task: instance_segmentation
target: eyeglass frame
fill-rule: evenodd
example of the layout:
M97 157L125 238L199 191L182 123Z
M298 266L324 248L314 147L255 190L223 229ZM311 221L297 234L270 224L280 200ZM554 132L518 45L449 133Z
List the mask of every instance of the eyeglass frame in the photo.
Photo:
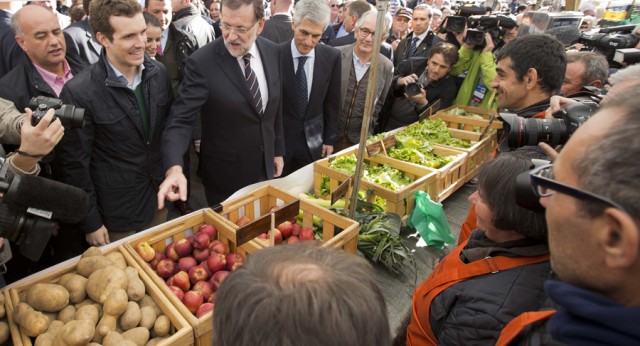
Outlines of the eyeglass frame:
M252 26L248 28L244 27L238 27L232 26L225 22L220 21L220 28L222 31L235 32L236 34L243 35L247 34L249 31L253 29L260 20L257 20ZM225 29L226 26L229 29Z
M371 35L373 39L375 36L375 31L370 31L369 29L360 27L359 29L358 27L358 32L362 39L366 39L369 35ZM365 30L366 31L364 36L362 36L363 32L361 31Z
M570 186L551 178L540 175L540 173L553 167L553 162L534 169L529 172L531 184L535 195L539 198L551 196L553 193L558 192L580 200L592 200L615 208L629 214L621 205L608 198L579 188ZM538 189L542 186L553 191L550 193L542 195Z

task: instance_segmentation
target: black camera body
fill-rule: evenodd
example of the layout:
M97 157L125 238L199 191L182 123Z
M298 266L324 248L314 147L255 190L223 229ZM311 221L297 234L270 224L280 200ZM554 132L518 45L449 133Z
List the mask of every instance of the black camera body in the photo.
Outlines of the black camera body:
M499 118L502 119L508 147L514 149L524 146L534 146L541 142L545 142L552 146L563 145L579 126L580 126L590 118L598 109L598 103L594 102L587 101L583 102L576 102L553 114L554 118L549 119L527 118L520 117L515 114L509 113L500 113Z
M516 25L516 21L509 17L504 15L492 15L490 16L471 16L468 20L468 26L469 28L464 39L464 43L470 44L474 45L476 49L481 49L486 46L485 37L485 33L489 33L496 46L502 41L507 30L514 28Z
M637 37L631 34L636 25L624 25L606 28L605 28L596 33L582 33L580 39L579 37L578 42L586 46L583 50L595 50L605 55L611 66L615 67L619 67L618 62L614 59L617 50L630 48L634 48L638 43L639 41Z
M420 94L422 89L424 89L424 85L420 83L414 82L416 83L410 83L405 86L405 93L408 97L412 97Z
M63 104L62 100L54 98L42 96L38 96L31 99L28 106L34 111L32 114L32 126L36 126L45 115L49 109L55 109L54 115L59 118L62 124L66 128L83 128L85 121L84 114L85 110L83 108L79 108L72 105Z

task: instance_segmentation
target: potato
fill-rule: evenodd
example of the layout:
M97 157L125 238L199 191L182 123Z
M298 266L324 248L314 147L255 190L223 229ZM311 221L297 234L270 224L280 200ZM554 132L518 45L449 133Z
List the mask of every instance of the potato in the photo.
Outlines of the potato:
M150 334L149 329L142 327L138 327L125 331L122 335L125 340L133 341L136 345L140 346L144 346L148 342Z
M96 256L102 256L103 254L100 248L99 247L91 246L93 247L89 247L81 256L81 258Z
M114 266L114 264L111 260L106 257L102 256L93 256L89 257L85 257L80 259L76 267L77 273L87 278L96 271L100 269L105 268L109 266Z
M1 321L0 324L0 345L4 345L8 340L10 335L9 327L7 323L8 322Z
M127 292L129 300L135 301L139 301L144 297L145 293L145 286L143 282L140 278L138 274L137 270L131 267L124 268L128 278L128 283Z
M37 337L35 341L34 346L52 346L54 345L55 337L53 334L49 333L43 333Z
M35 309L42 312L57 312L61 310L69 304L69 292L62 286L56 284L42 283L38 283L31 286L27 291L25 302Z
M157 318L157 315L154 309L150 306L145 306L140 309L141 315L141 319L139 325L141 327L148 328L146 329L151 329L154 325Z
M60 285L66 288L69 293L69 298L70 302L74 304L82 302L86 297L86 283L87 279L81 275L75 274L66 274L61 277L59 283Z
M103 308L103 313L108 315L119 316L125 312L128 306L127 304L128 300L127 294L125 290L120 288L115 288L108 296L104 303Z
M90 342L92 343L87 344L87 346L102 346L101 344L94 342Z
M145 296L138 302L141 308L141 309L146 306L151 306L156 313L156 316L163 314L161 310L158 306L153 300L150 296L145 294Z
M118 288L126 290L128 283L128 279L126 274L124 271L113 266L109 266L95 271L88 277L86 288L87 293L90 298L99 303L104 303L108 296L114 289Z
M155 321L153 329L155 333L155 335L160 336L160 337L168 335L170 330L170 319L165 315L161 315Z
M54 312L43 312L44 315L48 318L50 322L57 320L57 318L58 314Z
M125 259L123 255L118 251L113 251L113 252L106 254L105 257L106 257L112 261L117 268L124 270L127 268L127 264Z
M74 319L76 314L76 310L74 306L72 305L68 305L58 313L57 319L65 323L70 321Z
M83 346L90 342L94 338L95 328L90 320L74 320L65 324L61 331L59 332L54 341L54 346Z
M97 324L100 318L100 313L96 306L92 305L85 305L77 310L75 317L76 320L88 320L92 321L94 326Z
M31 337L35 337L47 331L50 323L49 319L43 313L36 311L30 306L23 302L19 302L13 312L13 319L23 330L26 335Z
M58 320L51 321L46 333L49 333L53 335L54 336L56 336L64 326L65 324L66 323Z
M145 344L145 346L155 346L161 343L167 339L169 337L155 337Z
M97 334L98 334L103 337L106 336L109 331L115 331L116 329L117 319L115 316L104 314L106 315L103 315L98 324L96 328ZM93 340L96 341L98 340Z
M103 346L119 346L123 344L124 343L124 339L121 334L118 333L114 331L109 331L105 336L102 342Z
M82 307L86 305L92 305L97 303L88 297L80 302L75 304L76 309L78 310Z
M120 316L120 327L125 331L137 327L139 323L141 318L141 314L140 309L137 303L130 301L128 304L127 310Z

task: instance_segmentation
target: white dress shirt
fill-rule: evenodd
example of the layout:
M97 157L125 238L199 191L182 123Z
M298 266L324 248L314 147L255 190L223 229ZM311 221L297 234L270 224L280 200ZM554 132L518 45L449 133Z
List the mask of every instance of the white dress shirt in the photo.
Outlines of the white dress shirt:
M262 101L263 113L265 110L267 105L268 97L268 90L266 77L263 65L259 51L255 42L254 42L248 52L251 56L250 64L252 69L256 75L257 80L259 84L261 97ZM243 56L239 56L237 60L244 76L245 69L245 65L244 61Z

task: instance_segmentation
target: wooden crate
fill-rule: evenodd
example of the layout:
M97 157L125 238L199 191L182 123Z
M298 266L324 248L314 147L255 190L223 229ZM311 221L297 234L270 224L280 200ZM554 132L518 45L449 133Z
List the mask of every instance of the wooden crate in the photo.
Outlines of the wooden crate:
M428 191L430 195L437 195L437 178L438 172L433 169L397 160L381 155L377 155L372 157L364 157L368 162L373 165L387 164L396 169L400 170L408 177L414 181L411 184L400 190L394 191L379 185L362 180L360 183L360 190L365 191L371 191L367 198L368 202L375 202L376 196L386 200L386 210L397 214L404 218L408 217L415 205L414 196L415 191ZM329 167L329 158L314 162L314 195L321 197L320 189L323 176L328 176L330 184L330 191L334 191L338 186L351 175ZM358 149L340 155L357 155ZM347 198L351 195L351 188L346 196ZM321 196L329 198L331 196Z
M235 235L229 227L217 217L211 209L203 209L161 225L157 230L132 239L126 242L123 247L143 269L148 276L160 289L163 295L187 322L193 329L193 337L195 337L195 345L212 345L212 311L198 319L186 307L169 289L164 280L138 255L134 249L137 244L147 241L155 250L164 251L166 246L173 242L183 239L198 231L199 226L204 223L211 224L216 228L218 240L228 245L231 252L239 252L245 257L261 248L248 243L237 248L232 240Z
M322 220L322 246L341 249L349 253L355 254L357 250L357 238L359 231L358 222L339 215L328 209L302 199L299 206L302 213L302 227L313 227L313 217L316 216ZM268 213L270 208L275 205L289 204L298 198L274 186L267 185L236 199L222 203L222 211L217 215L236 231L238 227L235 223L245 214L253 220ZM262 248L270 246L268 241L255 239L248 243L256 244Z
M12 301L11 296L8 289L4 289L1 293L5 298L5 309L7 322L9 326L9 330L11 335L10 339L8 341L8 345L18 346L22 346L23 344L20 334L19 326L14 322L12 316L14 308Z
M480 138L481 132L474 132L458 129L458 124L462 123L471 124L475 123L473 119L458 116L454 117L450 116L446 114L437 113L430 118L444 120L451 132L453 137L459 139L468 140L471 144L471 148L462 148L439 145L444 147L453 148L456 150L467 152L468 156L465 165L465 174L464 181L467 182L473 178L477 173L478 168L482 165L483 162L492 158L495 150L498 145L497 132L493 127L488 130L483 139ZM454 121L450 121L453 117Z
M104 254L114 251L118 251L122 253L128 265L136 269L141 279L145 285L145 291L154 301L166 316L170 319L172 326L172 335L159 345L194 345L194 340L192 328L173 305L166 300L165 295L140 266L124 248L122 246L109 250ZM20 301L21 294L31 286L37 283L57 283L59 279L63 274L70 273L74 273L79 257L61 266L57 266L32 275L33 279L24 281L20 284L9 289L9 294L11 302L11 307L7 310L7 314L10 314ZM27 336L22 333L14 334L12 328L12 336L14 341L14 345L32 346L35 340ZM12 320L13 327L17 330L19 328Z
M497 111L481 107L465 106L454 106L456 105L437 111L436 115L446 116L446 120L456 124L455 128L475 132L479 131L474 131L474 127L479 127L482 129L487 126L489 118L494 114L495 118L491 125L491 129L497 130L498 129L502 129L503 125L502 121L498 120L498 115ZM456 109L463 109L468 113L472 113L480 115L484 118L484 120L450 113ZM434 119L433 115L430 119Z

